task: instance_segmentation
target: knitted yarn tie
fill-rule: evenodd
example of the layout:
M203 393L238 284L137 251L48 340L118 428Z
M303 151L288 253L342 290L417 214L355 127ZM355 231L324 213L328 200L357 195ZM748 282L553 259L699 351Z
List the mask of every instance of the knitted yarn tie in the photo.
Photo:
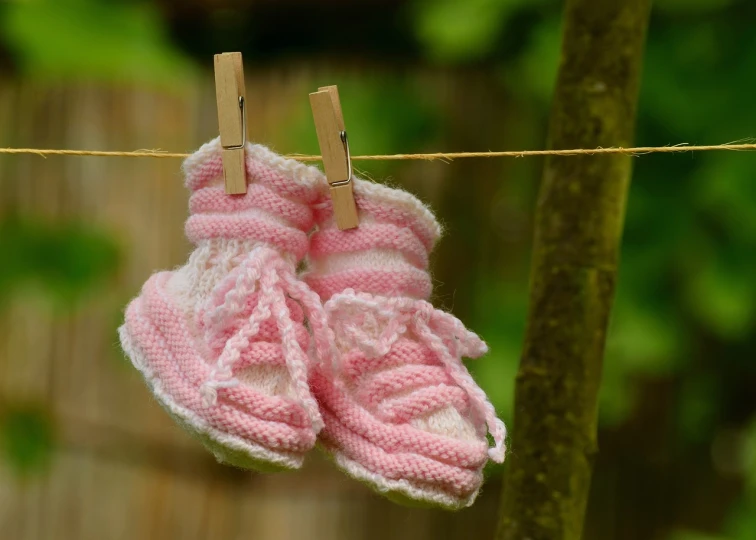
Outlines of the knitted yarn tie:
M205 313L204 320L206 332L211 334L221 332L230 327L244 309L249 296L259 290L258 302L245 322L227 341L222 352L201 389L204 405L208 408L216 403L220 389L237 387L241 384L233 371L250 342L259 332L262 323L273 316L281 336L282 351L287 369L291 376L296 394L309 416L316 433L324 426L317 403L310 393L308 383L308 356L296 339L294 323L286 303L287 295L301 304L316 336L315 343L320 359L331 363L333 356L333 347L323 308L317 295L296 278L294 264L284 259L276 250L264 245L258 245L251 250L239 267L217 286L212 297L222 296L222 302Z
M387 355L395 343L405 334L412 332L418 340L435 354L446 372L456 384L466 392L474 411L484 419L495 444L488 451L489 458L498 463L504 461L506 432L505 425L497 417L493 406L485 394L475 383L467 369L461 361L461 357L477 358L488 351L487 345L474 333L467 330L462 322L452 315L437 309L427 301L405 297L388 297L356 292L352 289L346 289L327 300L324 308L337 342L347 343L357 347L368 357L377 358ZM444 405L445 397L440 389L431 386L425 391L432 394L435 390L438 395L425 397L435 400L440 407ZM404 380L397 383L407 386L410 381ZM382 328L377 334L371 330Z

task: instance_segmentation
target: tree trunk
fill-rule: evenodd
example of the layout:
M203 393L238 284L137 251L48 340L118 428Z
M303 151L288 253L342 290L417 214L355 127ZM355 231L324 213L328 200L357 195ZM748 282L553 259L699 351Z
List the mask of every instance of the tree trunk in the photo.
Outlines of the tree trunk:
M496 540L580 540L590 487L593 457L597 450L597 403L606 333L614 292L627 191L631 174L631 157L616 155L553 157L546 159L537 210L531 277L530 308L523 352L516 384L514 426ZM566 0L562 55L549 129L550 147L557 149L632 146L644 40L651 0Z

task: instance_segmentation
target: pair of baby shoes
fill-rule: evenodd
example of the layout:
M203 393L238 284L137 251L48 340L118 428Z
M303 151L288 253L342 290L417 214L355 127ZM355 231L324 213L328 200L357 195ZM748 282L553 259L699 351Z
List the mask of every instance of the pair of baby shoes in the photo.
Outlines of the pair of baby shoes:
M318 442L343 471L393 499L456 509L471 505L482 484L482 470L488 459L503 461L505 429L485 395L462 364L461 357L478 357L487 351L485 343L450 314L436 309L427 301L432 289L427 257L440 235L440 226L430 211L413 195L355 178L354 191L361 225L345 232L336 227L325 178L318 169L284 158L259 145L246 145L247 193L228 196L224 190L220 143L215 139L187 159L183 167L191 194L186 234L196 247L185 266L153 275L127 309L119 335L124 349L163 407L186 429L197 436L222 463L264 471L300 468L305 454ZM495 443L489 449L488 432Z

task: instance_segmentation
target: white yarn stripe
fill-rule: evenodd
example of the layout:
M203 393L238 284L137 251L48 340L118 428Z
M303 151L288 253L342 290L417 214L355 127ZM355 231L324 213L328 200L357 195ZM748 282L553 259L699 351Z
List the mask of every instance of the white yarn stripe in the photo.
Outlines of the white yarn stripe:
M407 271L416 271L417 267L409 262L405 256L396 250L380 249L372 249L353 253L346 253L330 254L326 257L309 260L310 266L309 271L315 275L327 275L344 270L357 269L373 269Z

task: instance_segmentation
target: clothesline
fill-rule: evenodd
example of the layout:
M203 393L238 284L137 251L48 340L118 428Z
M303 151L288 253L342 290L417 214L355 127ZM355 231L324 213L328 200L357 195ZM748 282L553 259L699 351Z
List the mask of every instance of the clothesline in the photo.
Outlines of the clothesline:
M383 161L394 160L451 160L465 158L522 157L545 156L569 156L615 154L637 156L654 153L676 153L710 151L756 151L756 143L730 143L718 145L690 145L682 143L672 146L650 147L616 147L585 149L587 148L550 150L499 151L401 154L365 155L351 156L352 161L379 160ZM29 154L44 157L56 155L72 156L119 157L184 158L192 155L187 153L166 152L154 149L130 151L110 151L55 149L15 148L0 148L0 154ZM284 157L304 162L320 161L322 156L312 155L289 154Z

